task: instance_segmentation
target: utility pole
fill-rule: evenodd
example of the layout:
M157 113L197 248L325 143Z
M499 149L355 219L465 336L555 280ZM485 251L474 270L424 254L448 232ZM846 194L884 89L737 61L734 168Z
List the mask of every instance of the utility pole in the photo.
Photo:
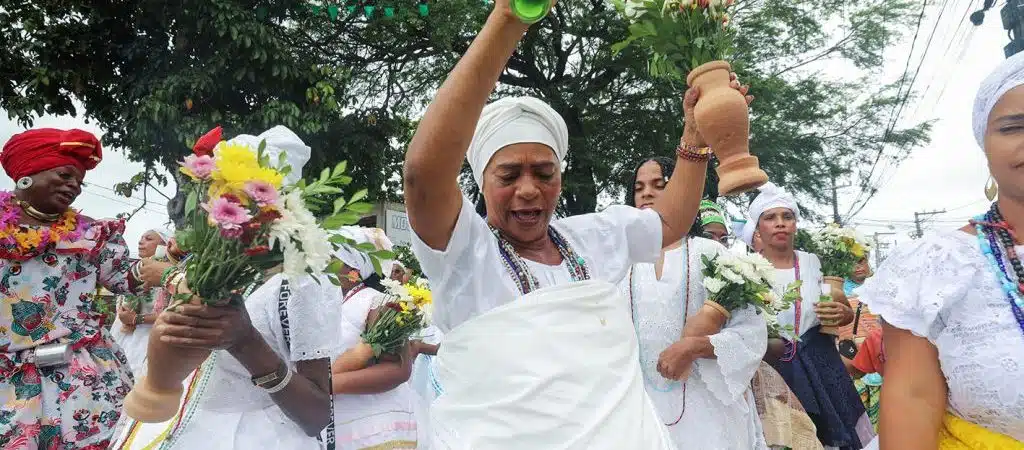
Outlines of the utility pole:
M838 225L842 226L841 219L839 211L838 198L838 190L844 188L850 187L849 185L837 186L835 176L831 177L832 185L832 195L833 217L834 222Z
M883 259L882 256L882 251L889 247L889 243L884 243L879 240L880 236L895 235L898 233L890 232L874 232L875 254L875 263L876 267L880 265Z
M919 238L923 236L922 223L924 218L932 216L946 213L946 210L940 210L942 211L919 212L914 212L915 219L914 219L916 230L915 238Z

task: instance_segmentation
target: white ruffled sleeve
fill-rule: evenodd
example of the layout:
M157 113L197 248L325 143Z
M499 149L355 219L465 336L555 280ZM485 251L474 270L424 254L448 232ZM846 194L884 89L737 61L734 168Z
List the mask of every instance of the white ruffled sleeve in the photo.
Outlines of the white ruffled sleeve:
M934 343L945 325L943 317L948 310L965 297L974 277L988 276L975 258L981 252L972 247L973 237L959 231L951 231L931 235L900 246L881 265L874 276L868 279L857 291L860 301L868 305L871 311L880 316L885 322L894 327L907 330Z
M767 344L767 329L765 320L752 306L733 312L730 319L719 333L708 337L714 348L716 359L699 359L695 365L702 381L719 401L726 405L733 405L737 408L748 408L743 396L750 384L766 350ZM713 257L718 254L729 253L727 249L717 242L702 238L695 238L691 240L697 251L690 262L693 266L690 282L696 298L702 303L706 297L706 291L702 284L703 277L699 269L702 268L701 256Z
M291 296L287 305L290 336L289 357L292 362L297 361L338 357L344 350L341 339L342 307L342 299L339 289L326 279L321 279L319 284L311 277L306 276L299 280L290 280Z
M700 359L696 363L700 378L717 399L726 405L739 404L747 405L743 397L750 384L766 350L767 344L767 331L766 322L752 306L733 312L730 319L719 333L709 336L717 359Z

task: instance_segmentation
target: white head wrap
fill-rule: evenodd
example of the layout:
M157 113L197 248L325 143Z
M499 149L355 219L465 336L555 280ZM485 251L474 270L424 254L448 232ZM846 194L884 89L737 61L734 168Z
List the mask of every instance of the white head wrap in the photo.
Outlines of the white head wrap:
M157 234L165 245L169 243L170 239L175 235L169 231L165 229L159 229L155 228L147 231L147 233L151 232Z
M260 143L265 140L266 144L264 152L272 165L277 166L281 153L285 154L285 163L291 167L291 172L283 179L286 185L294 184L301 179L303 166L310 160L311 150L298 136L287 127L279 125L264 132L258 136L246 135L239 135L233 138L229 142L247 145L255 151L259 148Z
M568 133L566 125L562 117L543 101L530 97L502 98L484 107L467 154L467 159L471 167L474 179L479 188L483 187L483 171L495 153L507 146L520 143L540 143L550 147L560 162L565 160L568 150Z
M336 250L335 255L337 258L350 267L359 271L361 278L365 279L375 273L372 262L367 255L357 249L342 245ZM361 227L350 226L338 229L336 233L349 239L353 240L356 244L369 243L367 235Z
M762 214L766 211L775 208L786 208L792 211L799 222L800 211L795 197L773 183L769 182L760 188L760 193L754 200L749 207L748 222L753 223L754 229Z
M979 88L975 101L973 113L973 129L976 140L980 147L984 148L984 135L991 112L998 100L1011 89L1024 84L1024 53L1018 53L1004 61L984 80Z
M757 221L753 220L749 220L744 222L740 230L736 234L748 247L753 248L753 238L756 228Z

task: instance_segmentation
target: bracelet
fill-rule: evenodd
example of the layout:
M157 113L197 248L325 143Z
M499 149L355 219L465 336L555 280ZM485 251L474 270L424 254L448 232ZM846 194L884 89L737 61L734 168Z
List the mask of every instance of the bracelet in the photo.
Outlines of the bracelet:
M268 394L273 394L282 391L290 383L293 376L293 371L286 368L286 373L283 379L279 383L274 386L265 389Z
M681 143L676 149L677 156L684 159L695 162L707 162L712 154L710 147L697 147Z
M141 277L140 268L142 261L140 260L135 262L132 266L130 270L130 275L134 277L137 281L141 281Z

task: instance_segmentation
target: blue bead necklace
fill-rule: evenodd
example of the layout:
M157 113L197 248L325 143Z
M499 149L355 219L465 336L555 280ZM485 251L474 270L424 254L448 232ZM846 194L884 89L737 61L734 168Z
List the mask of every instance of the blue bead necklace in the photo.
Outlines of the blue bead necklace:
M1014 316L1023 334L1024 332L1024 297L1022 293L1024 286L1021 282L1024 278L1024 267L1017 255L1014 245L1013 233L1008 223L1003 219L997 205L995 202L987 213L976 216L970 223L975 227L980 249L997 277L1001 287L1009 302ZM1010 276L1006 265L1008 260L1017 279L1016 283ZM1004 261L1004 252L1006 257Z

